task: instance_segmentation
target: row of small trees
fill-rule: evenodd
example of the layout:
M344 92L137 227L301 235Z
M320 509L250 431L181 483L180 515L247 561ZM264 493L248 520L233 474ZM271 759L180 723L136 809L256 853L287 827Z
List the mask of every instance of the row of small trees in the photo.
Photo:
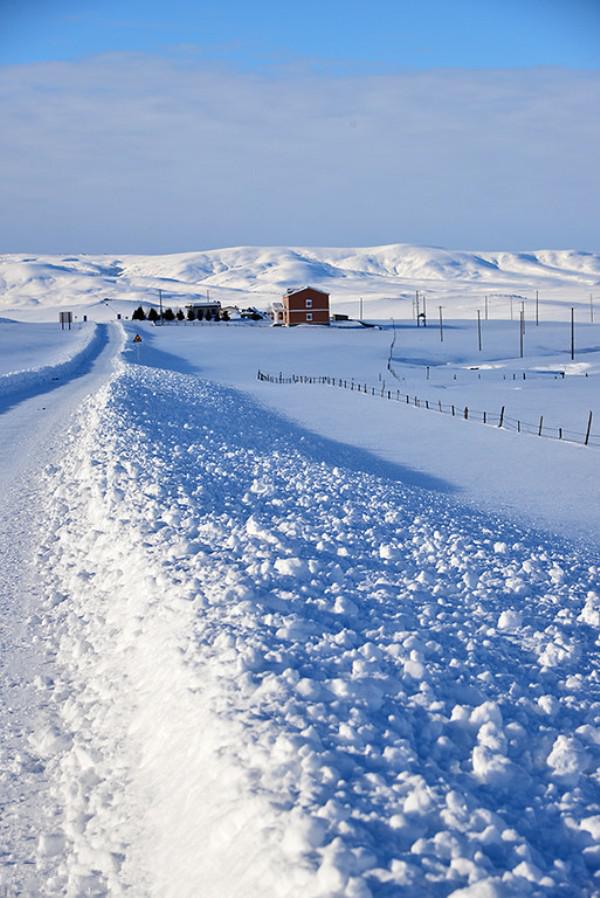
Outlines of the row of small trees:
M224 309L220 314L210 309L188 309L186 315L180 308L176 313L170 308L166 308L160 313L152 306L147 313L141 305L132 313L132 320L142 321L147 320L155 323L160 320L169 322L186 320L191 321L198 320L217 321L215 320L229 321L229 313Z

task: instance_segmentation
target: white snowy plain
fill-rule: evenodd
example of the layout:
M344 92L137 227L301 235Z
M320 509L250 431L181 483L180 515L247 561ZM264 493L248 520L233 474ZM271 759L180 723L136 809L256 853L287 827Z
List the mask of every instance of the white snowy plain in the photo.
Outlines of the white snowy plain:
M0 882L9 896L177 898L326 898L592 896L600 889L600 704L598 690L600 606L596 479L598 449L521 434L324 385L258 383L255 370L356 378L377 388L393 375L387 366L393 330L275 329L249 325L141 326L142 347L133 347L133 326L99 325L93 349L50 392L16 396L0 416L0 445L3 450L1 686L5 715L0 783L4 803ZM473 325L457 322L442 347L430 332L400 331L392 355L394 389L494 410L510 402L525 421L539 408L550 423L578 430L583 416L598 405L595 325L581 344L584 367L569 369L562 322L528 330L527 378L517 392L514 328L489 325L483 359L473 341Z

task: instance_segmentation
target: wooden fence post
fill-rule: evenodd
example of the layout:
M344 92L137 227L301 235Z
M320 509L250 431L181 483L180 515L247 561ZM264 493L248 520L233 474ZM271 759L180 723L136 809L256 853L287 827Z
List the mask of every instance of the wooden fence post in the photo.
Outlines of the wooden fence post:
M540 418L538 433L538 436L542 436L543 422L543 414Z
M502 406L499 419L499 425L498 423L499 428L502 428L504 419L505 408L506 407Z
M585 440L584 445L588 446L591 431L592 419L592 411L590 411L589 414L586 432Z

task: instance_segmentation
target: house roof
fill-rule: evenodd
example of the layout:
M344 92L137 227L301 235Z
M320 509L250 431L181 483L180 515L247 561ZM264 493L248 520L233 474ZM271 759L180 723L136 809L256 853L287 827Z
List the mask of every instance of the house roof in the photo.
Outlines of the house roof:
M320 295L329 296L329 294L325 291L315 288L310 285L306 285L296 288L288 288L286 292L286 296L294 295L305 290L309 290L322 294Z
M208 300L206 301L200 301L191 303L186 306L186 308L193 308L220 307L221 305L220 300Z

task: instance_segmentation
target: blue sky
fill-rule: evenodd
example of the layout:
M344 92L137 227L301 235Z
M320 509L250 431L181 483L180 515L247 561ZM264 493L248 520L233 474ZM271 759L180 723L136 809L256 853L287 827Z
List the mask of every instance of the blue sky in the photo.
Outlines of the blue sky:
M557 64L578 67L600 67L600 2L596 0L374 0L303 0L302 4L269 0L227 0L203 2L196 0L86 0L2 0L0 7L0 62L9 63L71 59L112 51L172 52L183 44L194 45L209 58L226 59L251 68L303 57L318 63L336 63L376 71L407 67L513 67Z
M366 3L306 0L301 4L230 2L78 0L0 0L0 113L5 137L0 143L0 251L73 252L161 252L240 244L359 245L410 242L480 249L562 247L600 249L598 158L600 151L600 0L401 0Z

